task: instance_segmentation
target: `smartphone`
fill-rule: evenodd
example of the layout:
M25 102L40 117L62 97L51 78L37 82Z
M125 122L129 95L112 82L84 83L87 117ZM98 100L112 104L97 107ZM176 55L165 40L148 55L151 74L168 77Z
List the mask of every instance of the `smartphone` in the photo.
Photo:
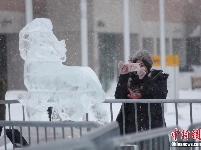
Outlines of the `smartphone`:
M132 72L137 71L140 69L140 63L129 63L128 66L128 72Z

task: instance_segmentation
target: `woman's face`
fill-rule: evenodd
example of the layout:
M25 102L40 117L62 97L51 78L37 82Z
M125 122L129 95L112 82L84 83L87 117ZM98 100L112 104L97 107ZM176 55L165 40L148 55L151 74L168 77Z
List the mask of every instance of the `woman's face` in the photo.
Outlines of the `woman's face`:
M141 67L145 68L145 72L148 73L148 69L147 68L144 64L143 61L139 60L137 60L136 63L140 63L140 67L143 68Z

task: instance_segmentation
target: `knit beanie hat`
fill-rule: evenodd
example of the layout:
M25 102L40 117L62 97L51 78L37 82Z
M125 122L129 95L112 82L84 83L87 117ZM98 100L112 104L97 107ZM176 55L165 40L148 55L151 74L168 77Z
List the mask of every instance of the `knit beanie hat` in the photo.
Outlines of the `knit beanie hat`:
M150 71L151 68L153 64L153 61L150 53L146 50L139 50L141 51L137 51L132 58L132 59L134 63L138 60L144 61L143 62L145 66L146 66L149 71Z

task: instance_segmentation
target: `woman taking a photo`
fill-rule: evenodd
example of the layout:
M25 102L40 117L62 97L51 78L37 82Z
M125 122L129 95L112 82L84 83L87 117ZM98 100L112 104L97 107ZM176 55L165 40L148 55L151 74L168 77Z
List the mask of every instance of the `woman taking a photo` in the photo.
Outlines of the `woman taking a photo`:
M140 68L138 71L130 72L127 71L128 64L119 63L120 74L118 82L115 93L115 98L118 99L134 99L132 100L139 99L166 99L167 93L168 93L167 86L167 82L168 74L164 74L162 70L156 70L152 69L153 61L149 52L145 50L137 51L134 56L130 58L129 63L140 63ZM148 103L136 103L137 113L137 119L135 117L135 107L133 103L124 103L125 125L125 134L132 133L138 131L144 131L149 129L148 107ZM150 103L151 123L151 129L166 126L163 125L162 110L161 103ZM123 117L122 108L121 108L116 120L119 124L121 134L123 134ZM138 128L136 128L135 120L137 121Z

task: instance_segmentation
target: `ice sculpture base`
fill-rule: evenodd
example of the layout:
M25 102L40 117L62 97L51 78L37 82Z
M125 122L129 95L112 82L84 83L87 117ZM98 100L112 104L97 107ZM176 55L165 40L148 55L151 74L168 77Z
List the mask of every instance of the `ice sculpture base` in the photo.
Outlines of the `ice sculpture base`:
M96 100L96 91L78 92L79 91L73 92L30 92L26 92L18 93L17 98L21 104L25 106L27 110L27 114L29 118L29 120L42 121L41 114L47 113L48 106L49 107L53 107L53 110L58 114L60 119L63 121L69 120L76 121L80 121L86 113L89 113L93 115L97 122L106 122L108 121L106 112L102 107L102 103L97 103ZM94 97L90 96L94 94Z

